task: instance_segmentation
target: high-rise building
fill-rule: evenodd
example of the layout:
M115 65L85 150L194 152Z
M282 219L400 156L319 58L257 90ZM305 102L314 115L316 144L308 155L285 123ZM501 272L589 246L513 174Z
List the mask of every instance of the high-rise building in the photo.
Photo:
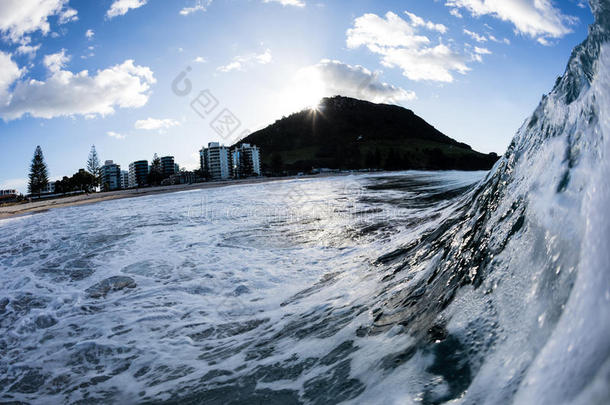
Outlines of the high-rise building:
M101 184L103 190L116 190L121 188L121 174L120 165L116 164L111 160L106 160L104 166L101 167Z
M129 172L124 170L122 170L120 174L120 185L121 189L125 189L129 188Z
M148 169L148 161L144 160L133 162L129 165L129 171L128 184L130 188L137 187L141 187L147 185Z
M260 176L261 172L260 167L260 154L257 146L248 144L243 144L232 150L232 173L235 178L244 178L254 176Z
M172 156L165 156L160 158L163 177L165 178L170 176L176 172L175 167L174 157Z
M213 180L223 180L231 178L231 167L229 149L223 145L216 142L209 143L207 148L202 148L200 151L200 162L202 171L208 175Z

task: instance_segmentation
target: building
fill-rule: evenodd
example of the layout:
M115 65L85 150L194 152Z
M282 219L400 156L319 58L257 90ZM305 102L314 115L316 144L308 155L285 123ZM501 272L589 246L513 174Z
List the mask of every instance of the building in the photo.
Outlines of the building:
M200 151L200 162L202 171L213 180L223 180L231 178L231 169L229 149L223 145L216 142L212 143L209 143L207 148L202 148Z
M21 195L17 190L13 189L9 189L5 190L0 190L0 203L9 202L11 202L17 200L20 196Z
M179 173L180 171L179 165L176 162L174 165L174 173Z
M49 181L45 187L40 190L40 193L43 194L54 194L55 192L55 182L53 181Z
M144 160L132 162L129 166L128 184L129 188L140 187L147 185L147 179L149 171L148 165L148 161Z
M120 185L121 189L125 189L129 188L129 172L124 170L122 170L120 174Z
M243 144L232 150L232 173L235 178L245 178L253 176L261 176L260 161L260 153L257 146L248 144Z
M180 172L172 175L168 178L163 180L162 185L169 185L188 184L197 183L197 177L195 173L190 171L183 171L185 172Z
M160 158L163 177L166 178L172 175L176 172L175 167L174 157L172 156L165 156Z
M13 189L9 189L5 190L0 190L0 204L3 203L11 202L15 201L20 197L20 193L17 190Z
M120 165L116 164L111 160L106 160L104 166L101 167L101 183L102 189L107 191L114 190L121 188L121 174Z

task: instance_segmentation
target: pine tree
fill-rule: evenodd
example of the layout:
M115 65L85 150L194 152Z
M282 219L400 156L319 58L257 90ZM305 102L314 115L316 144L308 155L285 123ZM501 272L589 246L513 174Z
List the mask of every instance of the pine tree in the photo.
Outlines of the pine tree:
M87 162L87 170L92 176L92 182L91 186L94 188L100 184L101 176L101 171L100 162L94 145L92 145L90 153Z
M35 150L30 169L29 179L28 186L28 192L31 194L36 194L40 195L42 191L48 184L48 173L41 147L37 146Z
M149 185L159 185L163 179L163 174L160 157L155 153L152 160L148 176L148 181Z

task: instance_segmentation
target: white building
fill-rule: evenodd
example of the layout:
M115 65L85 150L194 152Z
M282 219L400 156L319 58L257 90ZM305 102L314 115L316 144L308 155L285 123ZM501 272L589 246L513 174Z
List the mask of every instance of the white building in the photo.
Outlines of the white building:
M125 189L129 188L129 172L124 170L122 170L120 174L120 185L121 189Z
M43 188L41 189L40 193L43 194L51 194L55 193L55 182L53 181L49 181L47 185Z
M254 176L261 176L260 161L260 153L257 146L248 144L243 144L232 150L232 173L235 178L244 178Z
M229 149L223 145L216 142L209 143L207 148L202 148L200 151L200 162L202 171L207 174L213 180L223 180L231 178L231 167Z

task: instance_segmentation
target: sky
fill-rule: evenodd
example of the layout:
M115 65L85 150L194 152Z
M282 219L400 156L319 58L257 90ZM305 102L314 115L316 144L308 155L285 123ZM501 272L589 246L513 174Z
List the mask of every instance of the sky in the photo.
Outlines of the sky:
M0 189L16 188L25 193L30 160L37 145L41 145L52 181L85 167L91 146L95 144L100 160L113 160L125 170L132 161L172 154L179 166L194 170L199 165L198 150L209 142L218 141L228 145L286 115L307 108L314 108L323 96L342 95L409 108L445 134L480 151L503 153L517 130L562 73L573 47L583 40L594 17L584 0L169 0L0 0Z

